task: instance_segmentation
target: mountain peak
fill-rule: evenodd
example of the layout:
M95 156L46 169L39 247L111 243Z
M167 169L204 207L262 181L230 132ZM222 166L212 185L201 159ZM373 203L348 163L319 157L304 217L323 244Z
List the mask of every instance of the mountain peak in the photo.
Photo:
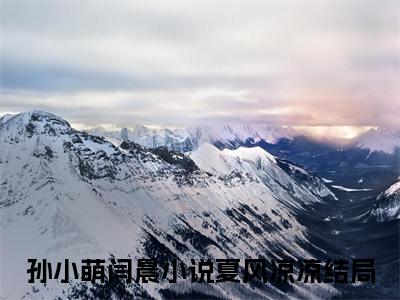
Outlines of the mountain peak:
M56 115L52 113L37 109L32 109L34 110L19 113L14 115L8 114L4 115L7 116L7 121L11 119L16 118L16 120L23 121L43 121L56 120L60 122L64 123L70 126L70 124L65 120L59 116Z
M400 148L400 131L392 130L385 128L373 128L360 135L355 139L355 143L357 147L370 149L370 151L381 151L389 153L393 153L396 148Z
M35 134L45 134L56 135L59 133L68 131L72 130L71 126L67 121L60 117L54 114L40 110L35 109L35 110L24 112L11 116L7 115L2 118L0 123L1 127L7 129L8 135L19 139L23 136L31 137Z

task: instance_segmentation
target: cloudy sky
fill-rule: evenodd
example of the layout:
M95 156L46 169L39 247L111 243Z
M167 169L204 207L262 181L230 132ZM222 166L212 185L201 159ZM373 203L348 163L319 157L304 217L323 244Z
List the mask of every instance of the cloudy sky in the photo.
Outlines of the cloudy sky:
M125 125L141 124L178 127L200 123L220 122L225 123L268 123L303 126L316 125L370 126L399 127L400 103L400 1L302 1L212 2L133 2L34 1L26 2L1 0L1 84L0 113L25 111L37 108L59 114L72 122L90 125L111 123Z

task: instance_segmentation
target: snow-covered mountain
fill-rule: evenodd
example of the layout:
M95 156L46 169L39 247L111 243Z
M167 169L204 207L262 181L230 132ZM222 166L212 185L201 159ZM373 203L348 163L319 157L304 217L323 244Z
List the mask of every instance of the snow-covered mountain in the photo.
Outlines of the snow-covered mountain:
M102 138L71 128L68 122L52 114L40 111L34 111L0 119L0 182L1 244L0 267L1 297L17 299L25 295L30 299L52 298L64 292L63 298L70 292L68 285L52 281L45 286L39 284L33 289L27 281L27 258L34 258L61 261L66 258L79 262L83 258L107 258L112 254L119 258L134 258L155 257L159 259L177 258L186 264L192 258L245 258L262 256L268 259L279 257L310 257L309 249L318 248L308 238L307 229L297 219L297 215L313 203L319 203L335 196L325 186L323 181L300 168L277 158L260 148L241 148L221 151L207 142L187 155L164 148L150 149L128 140L117 146ZM164 281L159 284L136 285L138 293L144 291L157 299L165 289L178 293L196 291L197 295L213 295L221 298L250 297L256 298L292 295L307 297L334 292L334 287L324 284L302 286L301 282L285 293L269 283L259 286L231 284L184 286L178 283L171 285ZM240 136L232 134L225 141L232 141L230 137L244 137L247 132ZM197 142L206 136L203 132Z
M253 145L268 144L273 145L283 140L293 141L291 140L304 137L304 133L298 131L291 127L267 125L256 125L225 125L203 126L175 129L164 128L158 129L149 128L144 126L138 126L132 129L123 128L119 131L109 131L99 128L94 128L86 131L90 134L103 137L108 140L117 144L123 141L131 141L139 144L145 147L152 148L163 146L175 150L184 152L194 150L204 143L208 143L213 144L220 148L236 148L245 145ZM339 149L368 149L372 152L379 151L388 154L392 154L397 148L400 149L400 132L378 127L377 129L371 129L355 137L351 140L342 141L325 139L317 140L311 136L309 139L316 149L322 146L330 145Z
M395 219L400 219L400 179L394 183L388 188L379 195L376 200L373 208L371 211L371 215L375 218L380 222L389 221Z
M201 145L205 143L215 144L230 148L242 145L247 142L256 143L262 141L273 143L284 137L289 139L299 134L293 129L288 127L267 125L216 125L214 126L201 126L177 129L170 129L166 128L158 129L154 129L143 126L136 127L132 130L124 128L119 132L109 132L96 129L87 131L93 135L102 136L111 140L124 141L131 141L146 147L152 148L164 146L170 149L186 152L197 149Z
M382 151L388 153L393 153L396 148L400 148L400 131L396 131L383 128L378 128L376 129L371 129L355 138L354 141L354 145L357 147L370 149L368 150L372 151Z

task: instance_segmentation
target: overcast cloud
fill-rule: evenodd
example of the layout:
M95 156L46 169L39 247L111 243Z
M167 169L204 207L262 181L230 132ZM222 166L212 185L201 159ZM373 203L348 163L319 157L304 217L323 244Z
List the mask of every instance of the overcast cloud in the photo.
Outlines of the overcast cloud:
M114 123L127 125L146 124L165 126L183 126L207 122L230 122L271 123L289 125L331 125L399 127L400 103L400 1L307 1L221 2L217 4L201 1L191 3L175 2L131 3L127 2L39 1L1 1L1 86L0 113L25 111L37 108L57 113L77 124Z

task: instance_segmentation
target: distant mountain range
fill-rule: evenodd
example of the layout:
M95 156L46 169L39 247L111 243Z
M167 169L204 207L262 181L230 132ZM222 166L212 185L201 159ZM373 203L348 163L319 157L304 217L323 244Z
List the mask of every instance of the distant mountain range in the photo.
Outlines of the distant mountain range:
M115 131L111 132L96 128L88 130L89 133L121 142L122 140L135 142L143 146L153 148L163 146L175 150L184 152L194 150L204 143L217 144L222 144L231 147L239 146L250 139L257 141L266 141L272 143L276 142L283 137L293 137L297 134L294 129L277 126L265 125L221 125L217 126L201 126L182 129L170 129L166 128L160 129L153 129L142 126L135 127L132 131L124 127L119 131Z
M275 144L282 139L291 139L303 136L305 134L290 127L273 125L251 125L225 125L201 126L177 129L170 129L166 128L156 129L150 128L143 126L138 126L131 130L123 128L119 131L108 131L98 127L88 130L89 133L99 136L103 136L119 143L123 140L135 142L143 146L152 148L164 146L170 149L186 152L195 149L204 143L209 143L218 145L222 147L233 148L245 144L253 144L264 143ZM342 142L340 148L358 148L384 152L390 154L400 147L400 131L396 131L380 128L375 129L371 129L353 138ZM328 144L336 144L337 140L331 141L327 138L323 138L318 142ZM315 138L308 136L305 137L315 141Z
M132 130L124 128L119 131L109 132L100 128L89 130L90 134L102 137L118 146L123 141L134 142L149 148L165 147L171 150L183 152L188 152L198 149L204 143L212 144L220 149L236 149L240 147L259 147L278 157L291 161L310 171L314 172L322 177L330 178L335 173L335 180L344 181L356 188L384 188L399 177L400 163L400 132L381 128L369 130L350 140L343 141L324 139L315 139L289 127L265 125L216 125L214 126L201 126L184 129L152 129L142 126L137 127Z

